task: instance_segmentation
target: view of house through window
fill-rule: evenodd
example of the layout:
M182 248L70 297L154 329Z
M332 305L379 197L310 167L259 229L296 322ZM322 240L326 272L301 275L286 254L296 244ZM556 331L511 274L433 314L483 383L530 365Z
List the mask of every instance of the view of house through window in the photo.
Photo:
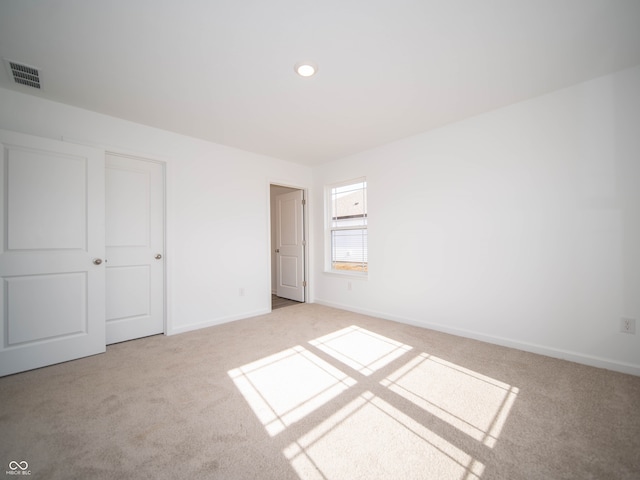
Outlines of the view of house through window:
M330 257L331 270L358 272L368 272L367 239L367 184L365 178L354 181L331 186L327 191L329 206L329 223Z

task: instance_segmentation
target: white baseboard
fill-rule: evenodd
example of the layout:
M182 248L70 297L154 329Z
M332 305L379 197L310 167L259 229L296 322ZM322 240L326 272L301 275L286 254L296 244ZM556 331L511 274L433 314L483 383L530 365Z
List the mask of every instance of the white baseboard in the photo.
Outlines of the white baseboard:
M178 334L218 325L235 321L249 318L270 313L272 309L268 308L261 309L236 315L218 318L196 323L189 324L172 329L165 334L168 336Z
M427 322L423 322L382 312L345 305L316 298L314 303L340 309L410 325L420 327L467 338L538 354L595 367L633 375L640 376L640 366L599 357L544 346L497 336L483 334L478 332L462 329L452 328L445 325Z

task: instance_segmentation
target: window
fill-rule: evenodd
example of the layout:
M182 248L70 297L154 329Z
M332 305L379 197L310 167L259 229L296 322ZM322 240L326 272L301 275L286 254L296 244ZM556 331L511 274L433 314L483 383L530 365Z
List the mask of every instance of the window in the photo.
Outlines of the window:
M367 186L366 179L362 178L357 180L329 186L326 191L328 208L327 207L328 243L329 247L328 264L331 271L367 274L368 270L367 222Z

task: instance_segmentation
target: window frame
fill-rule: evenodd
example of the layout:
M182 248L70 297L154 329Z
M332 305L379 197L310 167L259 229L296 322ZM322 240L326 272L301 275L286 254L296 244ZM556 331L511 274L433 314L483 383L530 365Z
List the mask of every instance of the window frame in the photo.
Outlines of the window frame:
M334 274L344 276L350 276L364 278L368 278L368 190L369 186L366 177L365 176L338 182L325 185L325 273ZM347 231L350 230L364 230L367 234L367 245L365 254L367 269L366 271L358 271L337 269L333 267L334 261L332 243L333 232L340 231ZM359 184L364 183L365 222L361 225L333 226L333 207L332 202L334 189L351 185Z

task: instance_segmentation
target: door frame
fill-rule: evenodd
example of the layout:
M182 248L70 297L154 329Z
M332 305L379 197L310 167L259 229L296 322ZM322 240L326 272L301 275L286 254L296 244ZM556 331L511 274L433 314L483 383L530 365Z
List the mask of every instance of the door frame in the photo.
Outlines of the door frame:
M305 241L305 245L303 258L304 266L304 276L303 281L307 283L304 287L304 303L311 303L310 292L311 292L309 279L310 277L310 263L309 259L311 242L309 232L309 197L308 188L276 180L270 180L267 184L267 216L268 220L267 225L267 240L268 250L267 254L268 272L268 310L272 311L271 303L273 270L272 269L272 256L274 248L272 244L272 225L275 220L272 216L271 186L280 187L284 187L302 191L305 202L303 206L303 237Z

